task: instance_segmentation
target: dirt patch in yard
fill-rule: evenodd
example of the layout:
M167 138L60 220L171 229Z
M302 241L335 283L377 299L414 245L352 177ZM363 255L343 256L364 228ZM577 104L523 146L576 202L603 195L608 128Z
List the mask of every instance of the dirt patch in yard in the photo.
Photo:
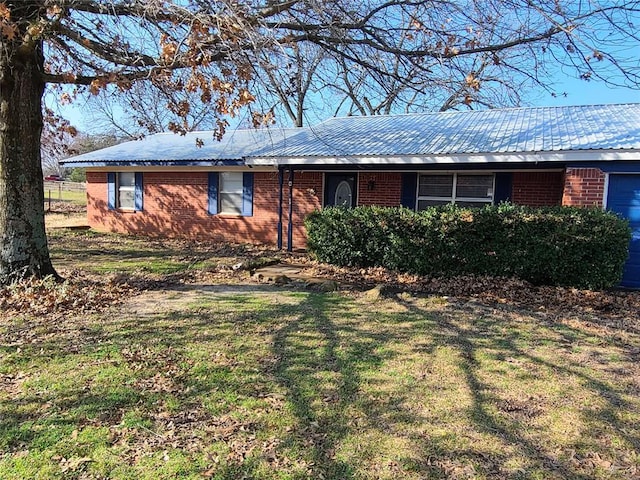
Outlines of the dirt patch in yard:
M55 201L50 203L45 203L45 224L47 229L72 228L88 228L86 209L86 205L79 205L72 202Z
M72 228L70 229L83 228L89 228L87 221L86 214L72 212L70 213L48 213L45 217L45 224L47 229Z
M123 308L130 313L140 316L151 315L161 312L167 313L181 310L200 301L230 295L248 295L255 296L283 297L281 288L274 285L260 285L253 283L246 284L217 285L209 284L198 284L167 286L159 290L147 290L126 301Z

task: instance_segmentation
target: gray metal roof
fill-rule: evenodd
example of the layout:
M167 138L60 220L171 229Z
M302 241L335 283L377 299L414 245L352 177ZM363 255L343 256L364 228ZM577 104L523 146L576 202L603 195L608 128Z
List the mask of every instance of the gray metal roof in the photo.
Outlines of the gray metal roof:
M431 156L581 151L590 150L640 150L640 104L600 105L523 108L380 116L332 118L313 127L294 129L235 130L228 132L220 143L214 140L211 132L195 132L182 136L171 133L156 134L137 141L129 142L67 159L62 162L70 166L139 165L239 165L258 159L304 157L317 157L317 163L321 163L322 157ZM197 138L204 140L204 146L198 147L196 143Z
M253 154L259 157L297 157L371 156L491 154L529 152L557 152L562 151L640 149L640 104L603 105L523 108L381 116L333 118L301 131L284 143L277 143Z
M141 139L127 142L63 160L62 163L71 166L82 164L98 166L102 165L125 164L174 164L178 163L189 164L231 164L242 163L245 157L249 156L259 148L264 148L279 142L284 138L297 132L296 129L266 128L262 129L241 129L228 131L221 141L214 140L212 131L204 131L192 132L182 135L171 133L161 133L148 136ZM198 147L198 139L203 141L202 147Z

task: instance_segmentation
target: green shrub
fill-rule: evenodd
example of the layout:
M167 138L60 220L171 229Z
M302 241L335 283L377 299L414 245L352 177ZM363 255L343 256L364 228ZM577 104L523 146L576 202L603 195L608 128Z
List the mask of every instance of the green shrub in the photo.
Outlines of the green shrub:
M534 283L598 289L611 287L619 282L627 255L630 236L629 224L612 213L592 208L557 207L537 208L501 204L477 209L472 209L453 206L433 207L417 213L402 207L327 208L310 214L306 220L308 248L321 261L343 266L381 266L400 271L433 276L451 276L465 274L515 276Z

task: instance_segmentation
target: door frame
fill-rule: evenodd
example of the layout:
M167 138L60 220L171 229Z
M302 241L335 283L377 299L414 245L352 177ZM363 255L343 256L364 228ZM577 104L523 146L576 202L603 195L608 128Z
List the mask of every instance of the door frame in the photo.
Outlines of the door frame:
M337 172L325 172L323 176L323 193L322 204L323 208L327 206L332 206L333 204L328 204L327 201L329 197L329 192L330 184L329 179L332 177L337 179L340 178L344 179L351 178L353 179L352 204L350 208L358 206L358 180L359 176L358 172Z

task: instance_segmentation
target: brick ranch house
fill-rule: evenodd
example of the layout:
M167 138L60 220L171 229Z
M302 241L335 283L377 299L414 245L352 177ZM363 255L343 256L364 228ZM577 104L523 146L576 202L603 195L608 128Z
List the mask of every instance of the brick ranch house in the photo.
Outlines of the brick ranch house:
M87 167L88 222L96 230L134 234L173 236L272 244L290 249L305 246L304 217L312 211L330 205L400 205L419 210L430 205L448 203L477 206L504 201L531 206L567 205L609 208L630 220L634 233L622 285L640 288L640 104L528 108L365 117L332 118L314 127L295 129L236 130L228 133L220 143L211 139L211 132L196 132L185 135L159 134L64 160L65 167ZM205 142L198 148L197 138Z

